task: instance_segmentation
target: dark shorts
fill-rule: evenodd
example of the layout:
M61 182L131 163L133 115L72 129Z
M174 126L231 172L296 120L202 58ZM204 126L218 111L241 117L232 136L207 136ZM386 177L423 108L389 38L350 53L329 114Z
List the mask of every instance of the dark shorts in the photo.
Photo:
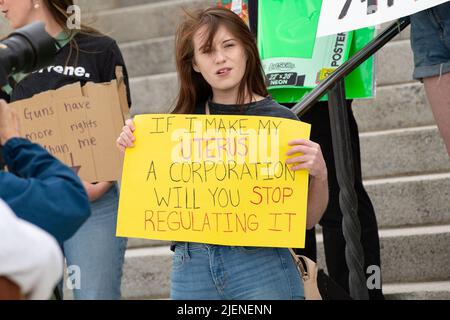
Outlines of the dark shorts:
M422 11L411 16L411 45L414 55L414 59L415 67L413 75L414 79L420 80L424 78L437 76L450 72L450 2L446 2L438 6Z

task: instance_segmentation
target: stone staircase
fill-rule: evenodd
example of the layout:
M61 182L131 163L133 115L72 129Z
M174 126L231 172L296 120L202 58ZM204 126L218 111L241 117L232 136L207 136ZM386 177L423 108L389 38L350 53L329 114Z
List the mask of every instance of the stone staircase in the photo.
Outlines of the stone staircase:
M391 299L450 299L450 163L427 103L422 84L412 81L412 55L409 43L408 29L381 50L377 57L377 97L373 100L354 102L354 111L361 133L362 166L365 184L375 207L379 223L382 259L382 272L385 295ZM174 31L183 8L204 7L212 2L207 0L107 0L80 0L83 11L95 12L94 24L119 42L129 71L133 104L132 114L168 112L175 95L177 84L173 54ZM130 239L125 262L122 289L124 299L168 299L171 267L171 253L167 242L134 239ZM322 239L319 231L318 238L318 264L324 266Z

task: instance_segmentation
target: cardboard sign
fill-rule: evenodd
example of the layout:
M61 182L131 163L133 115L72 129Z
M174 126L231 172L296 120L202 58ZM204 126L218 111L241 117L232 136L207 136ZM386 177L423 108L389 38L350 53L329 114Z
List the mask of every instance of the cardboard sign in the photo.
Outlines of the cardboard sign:
M21 125L21 136L41 145L54 156L70 167L84 180L89 182L114 181L120 177L122 158L114 143L120 133L124 123L117 87L117 83L114 79L111 83L97 84L89 82L83 87L78 83L65 86L57 90L52 90L36 95L29 99L18 101L10 105L18 112Z
M441 4L450 0L323 0L322 8L319 21L319 26L316 37L320 37L376 25L410 15L415 13Z
M224 245L277 247L304 247L305 238L308 185L308 174L307 170L293 171L285 164L289 141L300 138L309 139L310 125L299 121L269 117L242 116L164 115L140 115L135 117L135 147L127 149L124 162L118 215L117 236L164 240L197 242Z

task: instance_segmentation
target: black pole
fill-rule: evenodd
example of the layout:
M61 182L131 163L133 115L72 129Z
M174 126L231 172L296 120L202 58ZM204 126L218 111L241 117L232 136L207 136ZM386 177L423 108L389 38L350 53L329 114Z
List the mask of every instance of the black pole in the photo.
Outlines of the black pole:
M364 300L368 300L369 296L366 281L364 266L364 253L361 241L361 228L358 214L358 201L356 192L354 186L355 174L353 154L352 150L348 116L346 106L345 88L344 79L340 79L329 93L329 113L331 129L333 150L337 179L340 188L339 197L339 202L343 217L342 224L343 234L346 242L345 251L345 257L349 272L349 284L350 294L353 299Z
M256 0L248 0L249 21L249 25L250 29L255 36L256 37L257 36L258 18L258 1Z

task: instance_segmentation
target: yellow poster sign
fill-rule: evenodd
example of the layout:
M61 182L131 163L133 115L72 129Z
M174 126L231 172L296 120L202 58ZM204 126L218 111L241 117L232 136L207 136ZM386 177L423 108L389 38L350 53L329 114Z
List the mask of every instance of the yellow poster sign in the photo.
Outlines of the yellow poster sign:
M302 138L309 139L310 125L299 121L280 118L251 116L159 115L136 115L135 147L127 149L124 162L118 217L117 236L162 240L183 241L237 246L290 247L303 248L305 239L308 181L307 170L292 171L286 163L289 140Z

